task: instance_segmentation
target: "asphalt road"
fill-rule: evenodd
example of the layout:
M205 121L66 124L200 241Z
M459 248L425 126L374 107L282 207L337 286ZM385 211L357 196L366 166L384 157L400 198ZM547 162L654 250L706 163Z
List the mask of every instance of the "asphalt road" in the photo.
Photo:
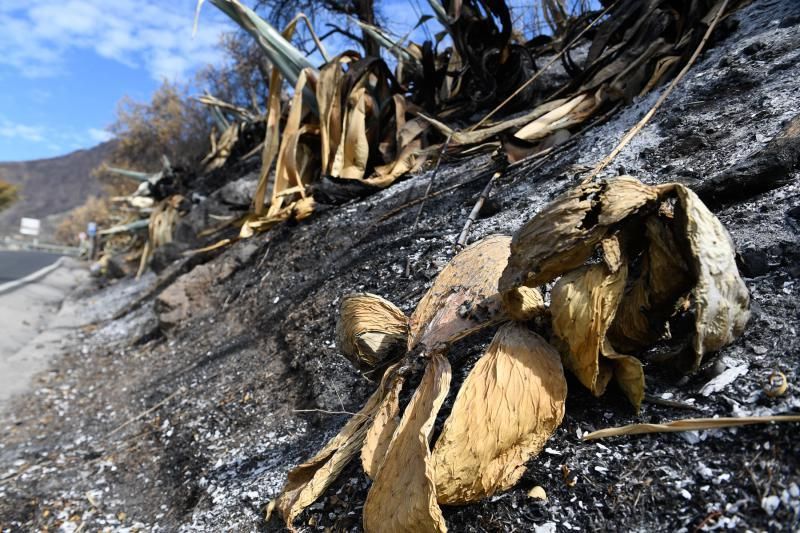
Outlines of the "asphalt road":
M15 280L37 271L55 262L61 256L53 253L30 251L0 251L0 284Z

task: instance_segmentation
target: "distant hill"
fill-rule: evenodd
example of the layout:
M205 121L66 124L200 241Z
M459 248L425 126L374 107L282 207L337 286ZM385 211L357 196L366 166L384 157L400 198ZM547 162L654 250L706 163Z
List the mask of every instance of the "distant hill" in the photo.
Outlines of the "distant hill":
M0 163L0 179L19 186L19 200L6 209L0 212L0 236L18 234L20 217L30 217L44 219L49 216L63 213L82 204L88 195L101 195L103 191L101 184L90 172L110 157L115 141L110 141L89 149L79 150L60 157L29 161ZM43 238L47 238L54 229L43 219Z

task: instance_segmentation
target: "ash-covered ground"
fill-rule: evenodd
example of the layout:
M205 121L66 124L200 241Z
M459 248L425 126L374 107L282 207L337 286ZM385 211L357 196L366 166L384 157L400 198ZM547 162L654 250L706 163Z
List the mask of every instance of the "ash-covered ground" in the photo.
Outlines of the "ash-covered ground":
M419 204L386 214L423 194L432 175L429 170L362 201L321 210L305 222L285 225L232 246L212 257L183 261L139 281L124 280L100 289L86 287L66 301L61 312L84 317L85 327L71 331L61 353L0 419L0 528L4 531L57 530L68 531L280 531L281 523L264 521L266 503L280 492L288 469L311 456L361 405L373 388L335 349L334 326L341 296L356 291L377 292L409 312L453 253L453 244L476 198L491 174L489 156L447 162L434 179L432 191L460 183L465 185L427 200L415 227ZM676 377L652 363L646 367L648 395L682 404L681 408L650 401L636 415L617 389L597 400L570 376L565 421L515 489L475 505L443 508L451 531L694 530L722 529L788 531L800 529L800 459L796 446L797 425L754 426L737 429L580 441L583 433L608 426L696 417L800 413L798 329L800 197L797 136L775 148L777 139L800 111L800 10L795 0L757 0L733 16L739 25L705 53L651 122L619 156L606 176L626 172L650 184L679 180L703 192L732 235L739 253L739 265L752 295L752 318L744 336L721 352L708 357L698 374ZM603 158L653 103L663 88L629 106L542 166L520 165L500 179L492 193L493 210L472 227L471 240L493 233L510 234L557 195L580 181L579 171ZM359 531L368 480L356 462L295 524L302 531ZM486 336L463 341L451 352L455 373L451 396L489 340ZM771 398L762 389L773 371L783 371L791 385L785 395ZM728 176L727 189L724 198L707 189L711 179ZM538 484L546 490L547 501L530 499L526 492Z

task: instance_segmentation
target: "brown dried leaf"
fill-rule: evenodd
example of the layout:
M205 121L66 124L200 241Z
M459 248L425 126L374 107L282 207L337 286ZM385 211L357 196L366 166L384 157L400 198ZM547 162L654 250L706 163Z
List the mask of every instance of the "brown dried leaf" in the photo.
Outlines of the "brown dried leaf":
M554 333L564 345L562 353L564 363L595 396L602 395L612 374L610 362L601 361L599 356L607 330L613 319L624 289L628 268L624 265L615 273L610 273L606 265L601 263L579 268L563 276L553 288L551 296L551 312Z
M348 98L348 111L344 124L345 135L336 153L332 170L332 176L351 179L363 179L369 156L369 143L366 128L366 110L368 97L366 89L362 87L352 92Z
M528 141L536 140L545 137L560 127L555 125L558 121L566 116L572 111L586 98L587 94L580 94L528 124L513 135L520 139Z
M361 459L364 470L370 478L374 478L383 462L391 440L399 424L399 396L404 380L400 378L393 382L389 391L380 405L367 432L361 452Z
M680 184L675 184L675 190L679 201L675 216L679 234L687 241L691 254L690 268L698 281L692 293L696 320L696 330L693 345L695 354L694 369L698 368L704 353L718 350L742 334L749 319L749 293L745 284L739 275L735 261L733 241L721 223L692 191Z
M351 459L356 456L363 445L369 426L369 422L376 414L385 397L394 389L399 378L395 372L395 368L388 369L380 386L368 400L362 409L351 418L338 434L329 441L326 446L307 462L296 467L288 473L286 484L281 493L271 506L279 510L287 525L291 530L291 524L295 517L318 498L335 479Z
M645 383L644 370L641 362L633 356L625 355L617 353L607 338L603 341L602 353L605 358L612 360L613 364L613 374L615 380L625 395L638 411L644 398L644 389Z
M421 344L431 348L442 342L449 342L487 324L494 323L501 314L499 297L497 293L497 284L508 258L511 238L507 236L491 236L474 243L460 252L444 267L417 306L410 319L409 350Z
M339 349L358 369L371 370L391 362L406 353L408 338L408 320L404 313L388 300L370 293L358 293L345 296L342 301L336 331Z
M544 313L546 309L542 295L539 289L524 286L520 286L502 294L503 309L512 320L523 321L528 321Z
M365 530L374 533L388 533L417 531L434 532L443 532L447 530L441 511L437 503L433 467L430 460L429 440L436 416L448 392L451 376L450 364L441 353L433 353L421 382L413 396L391 441L383 463L378 470L365 502L363 513L363 525Z
M508 324L499 329L488 349L467 377L455 400L452 411L434 448L432 459L439 504L463 504L481 499L512 487L524 473L526 461L538 454L563 418L567 386L558 352L538 335L517 324Z
M604 181L588 183L571 190L558 197L515 233L511 243L511 256L500 280L499 289L504 292L520 285L538 286L582 265L592 254L610 226L623 220L657 199L657 190L629 177L621 177Z

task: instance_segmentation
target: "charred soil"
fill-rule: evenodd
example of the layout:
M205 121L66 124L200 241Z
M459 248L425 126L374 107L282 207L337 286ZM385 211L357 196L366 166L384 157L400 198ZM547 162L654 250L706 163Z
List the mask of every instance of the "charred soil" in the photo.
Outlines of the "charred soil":
M364 291L380 294L409 313L453 253L453 245L471 208L495 168L489 155L445 162L432 183L432 191L462 185L419 204L405 205L423 195L431 176L430 169L362 200L320 210L303 222L285 224L220 251L174 263L159 274L82 290L67 301L62 311L83 314L86 326L73 332L51 365L2 417L3 437L0 446L0 530L177 530L232 531L280 530L281 524L264 520L266 503L279 493L288 470L313 454L362 404L375 385L359 375L335 349L335 324L342 295ZM778 414L800 411L798 384L798 339L800 192L797 122L800 109L800 25L793 0L759 0L735 14L739 26L704 54L650 123L619 156L605 176L626 172L650 184L679 180L704 194L735 240L740 268L752 296L752 317L744 336L721 352L707 356L700 371L688 377L675 376L645 356L648 400L637 415L616 388L598 400L569 376L565 421L515 489L474 505L443 508L452 531L684 530L723 528L786 531L800 528L800 464L796 449L797 426L784 425L582 441L581 434L608 426L696 417ZM490 210L472 227L471 240L494 233L510 234L557 195L580 182L580 171L604 157L659 96L655 93L639 99L547 161L524 163L505 173L494 186ZM361 530L361 508L370 482L356 462L296 523L301 530ZM448 403L491 336L468 337L452 350L453 384ZM774 371L784 372L791 386L783 396L768 397L762 389ZM708 382L737 367L738 377L706 395ZM545 502L526 495L537 484L546 490Z

